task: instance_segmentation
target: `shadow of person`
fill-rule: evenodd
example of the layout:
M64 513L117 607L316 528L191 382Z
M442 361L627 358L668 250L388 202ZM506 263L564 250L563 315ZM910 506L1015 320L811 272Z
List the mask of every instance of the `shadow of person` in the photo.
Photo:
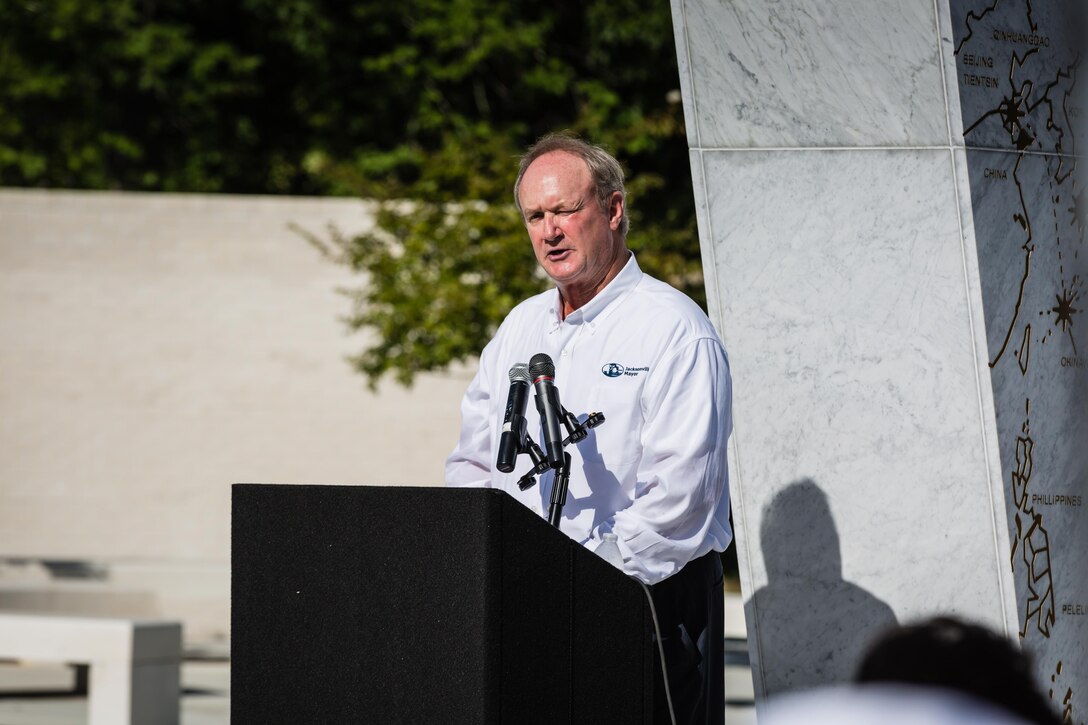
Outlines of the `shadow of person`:
M606 462L597 444L597 430L590 429L585 439L578 444L585 479L590 489L590 495L579 498L570 494L563 510L564 518L575 518L588 509L594 513L589 529L594 530L618 511L622 511L632 504L632 499L625 494L613 469L615 462ZM583 414L577 417L580 423L584 423L589 415ZM550 486L546 495L550 497Z
M768 579L767 585L759 589L745 605L747 621L756 623L753 631L765 697L788 691L850 682L867 644L881 631L898 623L890 607L864 589L842 579L840 542L825 493L811 480L805 479L790 484L773 498L763 511L760 542Z

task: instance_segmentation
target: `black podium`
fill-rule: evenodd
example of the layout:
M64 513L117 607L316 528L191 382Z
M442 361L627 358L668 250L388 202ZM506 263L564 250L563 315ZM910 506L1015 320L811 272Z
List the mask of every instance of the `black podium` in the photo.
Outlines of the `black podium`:
M502 492L478 489L238 484L233 487L232 560L232 723L652 723L654 663L649 606L642 588Z

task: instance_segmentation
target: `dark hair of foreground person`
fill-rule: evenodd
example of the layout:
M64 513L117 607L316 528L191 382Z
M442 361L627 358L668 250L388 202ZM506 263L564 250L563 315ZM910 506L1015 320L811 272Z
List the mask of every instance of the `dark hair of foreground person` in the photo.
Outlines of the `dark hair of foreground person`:
M855 678L858 683L897 683L946 688L971 695L1002 707L1029 722L1041 725L1060 725L1061 721L1035 683L1032 676L1030 658L1006 639L984 627L951 617L938 617L918 623L893 628L876 640L863 658Z

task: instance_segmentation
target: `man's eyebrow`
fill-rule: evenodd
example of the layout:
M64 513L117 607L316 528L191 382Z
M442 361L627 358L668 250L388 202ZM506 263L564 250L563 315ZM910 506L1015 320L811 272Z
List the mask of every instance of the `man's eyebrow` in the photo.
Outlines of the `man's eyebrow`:
M580 196L572 200L562 200L553 208L558 209L578 209L586 204L585 197Z
M549 210L564 209L575 209L580 208L586 204L586 197L579 197L572 201L564 200L560 200L554 205L545 207L540 205L534 206L523 206L522 210L525 215L533 212L537 212L545 209Z

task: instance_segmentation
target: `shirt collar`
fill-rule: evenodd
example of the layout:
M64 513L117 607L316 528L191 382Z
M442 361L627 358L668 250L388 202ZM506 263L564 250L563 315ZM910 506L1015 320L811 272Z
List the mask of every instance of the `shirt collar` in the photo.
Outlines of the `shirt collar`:
M643 277L643 273L637 263L634 253L631 253L626 263L617 275L600 292L584 305L568 315L565 320L560 321L560 309L561 303L558 287L553 292L549 313L555 330L564 322L571 324L581 324L586 323L591 324L616 301L623 297L637 286Z

